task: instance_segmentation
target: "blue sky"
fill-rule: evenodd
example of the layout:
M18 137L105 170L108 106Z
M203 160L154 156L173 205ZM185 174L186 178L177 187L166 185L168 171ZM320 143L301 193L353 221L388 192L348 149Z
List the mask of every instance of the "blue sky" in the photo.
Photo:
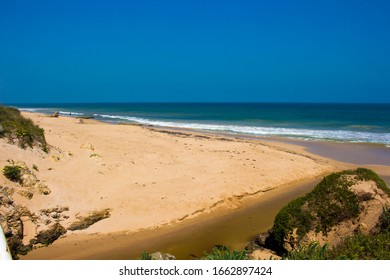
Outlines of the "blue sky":
M200 1L33 1L3 0L0 4L0 103L63 102L203 102L380 102L390 102L390 1L280 1Z

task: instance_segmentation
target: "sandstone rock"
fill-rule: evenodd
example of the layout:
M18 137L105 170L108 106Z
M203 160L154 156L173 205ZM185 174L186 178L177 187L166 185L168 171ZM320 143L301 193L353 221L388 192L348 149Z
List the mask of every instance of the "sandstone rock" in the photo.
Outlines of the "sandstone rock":
M50 188L46 185L42 184L44 183L39 182L37 185L37 189L40 194L45 195L49 195L51 192Z
M360 223L357 228L357 231L360 232L364 232L368 230L368 228L366 224L364 223Z
M21 177L21 186L28 189L31 193L35 193L37 190L39 194L47 195L50 194L51 191L49 187L40 181L36 176L27 166L24 162L18 162L14 164L20 167Z
M69 207L65 206L66 207L58 206L56 207L46 209L42 209L39 211L40 213L48 216L49 215L54 212L59 213L61 213L65 211L69 211Z
M103 219L109 218L110 216L110 209L103 209L103 210L91 212L89 215L84 217L82 216L77 217L78 221L73 222L67 229L72 231L85 229L97 222Z
M50 245L62 235L66 233L67 231L63 226L58 223L57 223L53 225L47 230L46 230L39 232L35 238L31 240L30 245L34 245L39 243L45 245Z
M266 242L268 238L269 238L271 233L269 232L271 231L267 231L267 232L262 233L258 235L257 235L255 240L256 242L259 246L264 247L266 246Z
M156 252L151 254L150 255L152 260L176 260L176 257L172 255L167 253Z
M17 192L18 194L30 200L33 198L33 193L29 191L25 190L21 190Z

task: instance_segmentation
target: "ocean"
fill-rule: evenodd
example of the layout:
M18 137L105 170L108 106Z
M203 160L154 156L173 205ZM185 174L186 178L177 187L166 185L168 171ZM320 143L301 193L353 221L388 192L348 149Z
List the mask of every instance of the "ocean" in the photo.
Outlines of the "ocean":
M390 104L321 104L299 103L118 103L98 104L94 103L72 104L12 104L22 110L51 114L57 111L62 115L81 116L92 116L98 120L112 123L129 122L164 127L182 128L241 135L269 137L284 137L305 140L319 140L343 142L373 143L385 145L390 148Z

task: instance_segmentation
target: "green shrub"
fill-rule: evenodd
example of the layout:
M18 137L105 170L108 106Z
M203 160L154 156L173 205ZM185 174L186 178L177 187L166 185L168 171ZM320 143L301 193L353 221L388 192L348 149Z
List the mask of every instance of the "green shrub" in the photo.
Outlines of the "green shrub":
M230 251L230 248L226 246L217 246L212 249L210 253L206 252L204 252L204 257L201 259L210 260L245 260L249 259L247 250L239 251L235 251L237 250Z
M390 232L386 231L375 235L366 235L358 234L354 236L348 237L339 245L328 252L328 259L338 259L361 260L390 260Z
M328 257L328 245L326 244L322 246L320 245L316 242L313 242L305 246L298 246L298 248L292 251L287 253L287 259L292 260L326 260Z
M12 166L8 165L3 168L3 173L6 178L12 181L17 182L21 182L21 167L13 165Z
M152 258L150 254L146 251L144 250L141 254L140 260L152 260Z
M0 137L7 137L11 142L16 138L20 147L25 148L28 146L32 148L35 143L42 148L43 148L47 145L44 134L44 130L38 126L33 123L32 120L24 118L20 113L20 111L14 108L2 106L0 106L0 124L4 130L0 135Z
M390 208L387 206L383 208L383 212L379 219L380 229L381 232L390 231Z
M378 187L388 193L390 192L383 180L375 173L369 169L361 168L354 170L349 170L328 175L309 193L303 197L297 198L281 209L275 218L271 240L273 240L272 248L280 254L287 253L283 246L285 237L289 234L296 228L298 236L302 238L311 230L318 232L322 232L326 235L331 228L343 221L356 218L360 213L359 197L348 188L357 182L355 180L371 180L375 182Z

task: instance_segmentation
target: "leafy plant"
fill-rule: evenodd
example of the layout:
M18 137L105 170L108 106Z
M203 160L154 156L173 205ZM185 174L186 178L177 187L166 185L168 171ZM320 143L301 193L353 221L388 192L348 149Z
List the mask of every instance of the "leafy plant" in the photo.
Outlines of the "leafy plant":
M249 259L247 250L240 251L236 251L236 250L231 251L229 247L225 246L216 246L211 250L210 254L209 252L204 252L204 257L201 259L210 260L245 260Z
M341 243L339 245L328 252L329 253L328 258L331 259L339 259L362 260L390 260L390 232L386 231L375 235L368 235L358 234L354 236L348 237Z
M379 219L380 227L381 232L390 231L390 208L387 206L386 205L383 209L383 212Z
M152 258L150 254L146 251L145 250L141 253L140 260L152 260Z
M6 178L12 181L17 182L21 182L21 168L20 166L12 165L8 165L3 168L3 173Z
M319 243L315 242L311 242L311 243L305 246L303 246L299 245L298 248L292 251L287 253L287 259L292 260L323 260L327 259L328 251L328 245L326 244L322 246Z

